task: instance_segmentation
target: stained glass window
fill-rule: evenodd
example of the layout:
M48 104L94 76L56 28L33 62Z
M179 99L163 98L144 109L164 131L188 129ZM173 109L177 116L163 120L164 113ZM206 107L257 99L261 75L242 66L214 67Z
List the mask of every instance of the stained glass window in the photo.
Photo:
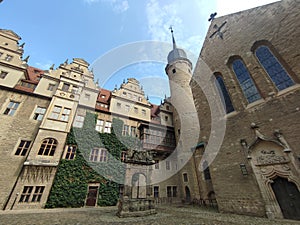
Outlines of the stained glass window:
M232 66L237 78L239 82L243 92L248 102L251 103L260 99L261 99L261 97L252 79L251 78L249 73L246 67L241 59L237 59L233 61Z
M260 46L260 47L256 49L255 54L261 64L273 82L276 86L279 91L289 87L295 84L294 82L283 67L279 62L278 60L273 54L267 46Z
M219 85L217 85L220 95L223 95L224 100L224 104L226 112L226 113L230 113L230 112L234 111L234 109L229 95L226 87L224 83L223 78L219 75L216 76L216 81L217 81Z

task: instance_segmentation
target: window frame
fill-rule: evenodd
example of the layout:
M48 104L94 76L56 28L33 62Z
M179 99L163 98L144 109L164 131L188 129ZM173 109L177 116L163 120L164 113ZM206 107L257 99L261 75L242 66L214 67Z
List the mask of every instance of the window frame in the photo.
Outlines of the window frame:
M14 155L19 156L26 156L29 151L29 150L31 146L32 141L26 140L20 140L19 144L16 150Z
M262 44L258 46L257 46L253 52L257 60L265 72L268 76L268 77L272 82L278 91L281 91L292 86L296 84L295 80L292 77L288 72L287 70L276 56L269 46ZM269 58L265 59L259 58L262 56L258 56L258 50L259 52L262 48L266 49L268 54L269 54ZM279 79L279 78L278 74L282 74L283 72L285 77L285 82L282 82L278 83ZM289 81L291 83L289 84L288 84L283 87L280 86L284 84ZM275 67L278 67L276 73L275 72ZM268 66L264 63L267 61ZM282 78L284 77L280 76L281 80L284 79ZM263 54L263 51L259 53ZM272 61L272 65L270 67L270 65Z
M238 82L244 96L248 103L249 104L250 104L257 101L262 99L262 97L258 88L247 67L243 60L239 57L238 57L231 60L231 68ZM239 74L238 71L242 71Z
M38 155L43 156L52 156L50 157L54 156L56 149L58 145L58 143L56 139L52 138L44 138L42 142L39 149L38 154Z
M42 121L45 115L47 109L46 107L36 106L36 107L33 114L33 118L32 118L33 120ZM37 112L38 109L41 109L45 111L43 112ZM41 115L41 119L40 117Z
M21 103L13 100L10 100L4 112L3 113L4 115L13 116L14 116L18 109ZM16 105L18 106L15 106Z

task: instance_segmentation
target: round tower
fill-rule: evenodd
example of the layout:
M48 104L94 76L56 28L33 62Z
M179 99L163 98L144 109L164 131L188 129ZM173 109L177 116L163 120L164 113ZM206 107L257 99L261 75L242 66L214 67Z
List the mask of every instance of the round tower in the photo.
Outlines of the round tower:
M183 147L183 138L179 137L183 135L189 133L194 130L192 125L197 121L193 121L193 118L190 117L192 113L196 112L194 104L192 92L190 87L190 83L192 76L192 65L191 61L187 58L187 54L184 50L177 47L176 44L172 28L171 28L173 47L172 51L168 55L168 63L165 69L166 73L169 78L169 82L171 98L171 102L174 108L173 122L174 124L175 134L178 147ZM190 149L184 148L179 149L181 152L187 150L190 152ZM180 133L184 130L184 134Z
M169 78L170 93L171 95L170 99L173 107L173 122L176 140L176 161L178 170L180 170L178 179L181 184L181 197L186 199L187 202L192 198L199 198L199 188L196 181L197 180L194 162L193 159L193 148L197 145L200 129L198 121L197 114L194 104L192 92L190 87L190 83L192 76L192 63L187 57L186 53L183 49L177 48L172 28L171 28L173 47L172 51L168 54L168 63L165 70Z

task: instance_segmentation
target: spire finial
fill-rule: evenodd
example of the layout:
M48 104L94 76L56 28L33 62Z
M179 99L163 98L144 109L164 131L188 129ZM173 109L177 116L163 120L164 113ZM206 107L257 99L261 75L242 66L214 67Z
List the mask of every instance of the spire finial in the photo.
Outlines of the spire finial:
M172 38L173 46L173 50L177 48L176 45L175 39L174 36L173 29L172 25L168 28L171 30Z

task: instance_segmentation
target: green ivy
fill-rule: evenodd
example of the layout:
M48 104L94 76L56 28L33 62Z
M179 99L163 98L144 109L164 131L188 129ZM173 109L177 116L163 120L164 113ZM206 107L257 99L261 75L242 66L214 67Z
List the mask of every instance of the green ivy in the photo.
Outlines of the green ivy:
M80 207L84 206L87 193L88 183L100 183L98 203L99 206L111 206L117 204L119 193L119 184L113 180L123 181L125 176L125 169L124 164L120 162L121 152L127 150L128 146L133 147L137 144L140 144L137 138L120 136L122 135L123 121L116 118L113 119L112 129L112 133L98 133L95 129L97 115L92 113L87 113L85 119L84 123L82 128L72 128L67 137L66 144L69 145L77 145L76 156L74 160L68 160L62 159L59 164L52 188L45 208L70 207ZM99 163L91 162L87 163L91 150L96 147L103 147L107 149L111 156L107 162ZM102 174L106 174L105 178ZM107 179L108 176L112 179Z

